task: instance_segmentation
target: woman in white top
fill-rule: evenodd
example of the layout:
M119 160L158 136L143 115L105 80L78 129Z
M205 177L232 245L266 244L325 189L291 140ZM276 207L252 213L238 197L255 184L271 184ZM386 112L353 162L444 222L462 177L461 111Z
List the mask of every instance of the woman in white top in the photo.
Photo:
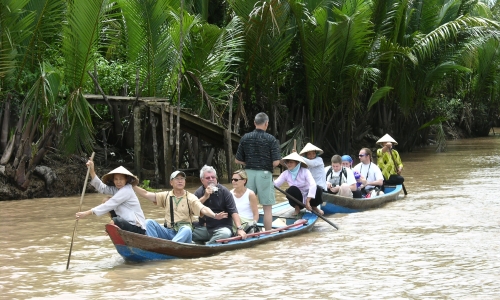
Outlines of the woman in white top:
M234 172L232 176L232 181L233 189L231 190L237 209L239 215L241 220L241 224L247 228L257 223L259 219L258 206L258 200L255 193L251 190L246 187L247 181L247 173L243 170L239 170ZM234 223L232 227L235 227Z
M309 170L311 173L317 185L323 189L323 190L327 190L325 168L323 160L319 155L323 154L323 150L308 142L305 147L301 150L300 155L304 156L303 159L307 165Z
M137 185L140 180L125 168L121 166L115 169L103 176L101 181L95 173L93 160L89 160L87 164L92 179L90 183L94 186L99 193L113 195L103 203L89 210L76 213L76 218L81 219L91 215L101 216L111 211L115 212L116 216L112 218L110 224L114 224L124 230L142 234L146 234L145 225L145 217L137 197L132 186Z

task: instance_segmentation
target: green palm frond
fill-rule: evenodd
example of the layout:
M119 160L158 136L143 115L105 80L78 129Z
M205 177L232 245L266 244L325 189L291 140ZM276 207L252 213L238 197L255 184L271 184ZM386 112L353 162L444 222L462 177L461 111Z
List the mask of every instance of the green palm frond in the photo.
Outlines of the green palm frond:
M36 62L42 61L45 54L46 49L55 42L60 40L60 33L62 29L65 7L65 1L61 0L31 0L26 4L27 15L33 15L33 20L32 25L29 29L30 34L30 38L26 40L22 47L21 55L16 84L18 83L24 69L36 67Z
M225 28L219 28L213 25L207 24L199 24L191 30L190 35L191 44L186 49L184 64L185 71L190 75L188 80L193 80L195 86L199 89L200 93L199 102L192 102L197 104L197 109L200 114L204 107L204 100L207 100L207 106L213 108L215 114L220 115L220 111L215 110L215 106L221 104L225 104L227 95L235 88L228 85L228 81L232 78L234 68L240 60L240 54L243 50L244 41L243 38L243 28L239 18L235 17Z
M30 28L34 20L34 13L26 13L23 11L29 0L3 0L0 4L0 80L5 80L8 75L16 70L19 48L30 35Z
M167 0L158 1L154 0L143 1L137 0L125 0L120 2L125 20L126 24L128 57L129 61L136 64L140 70L142 80L148 80L147 89L144 93L149 96L164 96L166 92L162 91L163 81L165 77L172 78L171 72L175 72L179 55L178 54L178 39L176 44L175 43L178 36L172 28L178 27L175 15L179 10L179 1ZM184 17L190 17L187 13Z
M427 59L442 49L444 45L457 38L458 35L466 35L470 38L478 38L486 36L494 35L498 37L500 33L500 24L494 21L478 17L465 16L461 16L456 19L440 26L435 29L418 40L412 48L412 52L422 60ZM487 30L490 28L497 30L495 31Z
M24 102L25 106L29 107L32 113L47 116L53 112L58 110L56 102L57 102L61 81L59 73L48 63L44 63L40 67L40 76L35 80L34 84L25 96Z
M113 8L107 0L89 0L85 1L75 1L68 4L66 23L63 30L62 50L65 60L65 71L64 69L65 83L69 89L70 93L66 100L62 114L63 127L67 129L61 141L61 147L70 153L80 151L84 149L90 154L91 146L93 139L93 127L90 114L90 107L83 95L83 89L87 76L87 71L92 69L96 57L94 54L99 47L99 42L101 41L102 27L105 22L108 10Z

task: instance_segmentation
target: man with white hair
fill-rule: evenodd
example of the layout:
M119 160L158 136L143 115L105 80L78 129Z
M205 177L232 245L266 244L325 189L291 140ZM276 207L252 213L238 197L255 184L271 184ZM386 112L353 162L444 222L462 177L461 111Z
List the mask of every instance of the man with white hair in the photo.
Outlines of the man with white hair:
M216 242L216 240L233 237L233 230L232 232L233 222L237 227L236 235L242 236L242 239L246 239L246 233L240 219L233 196L227 188L220 184L218 184L216 171L213 167L205 165L200 171L200 178L202 185L194 193L204 205L208 207L217 214L227 214L228 218L220 219L206 218L200 219L200 223L205 223L205 226L198 227L193 230L193 241L199 243L206 242L206 244L211 244Z

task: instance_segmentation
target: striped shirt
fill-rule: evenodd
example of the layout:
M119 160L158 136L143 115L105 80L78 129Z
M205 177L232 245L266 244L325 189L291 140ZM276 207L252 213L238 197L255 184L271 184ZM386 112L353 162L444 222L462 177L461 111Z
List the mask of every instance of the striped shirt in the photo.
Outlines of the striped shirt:
M255 170L266 170L272 172L273 170L273 161L280 160L281 158L279 143L276 138L260 129L256 129L253 131L246 134L241 138L236 155L236 159L242 162L245 162L245 168Z

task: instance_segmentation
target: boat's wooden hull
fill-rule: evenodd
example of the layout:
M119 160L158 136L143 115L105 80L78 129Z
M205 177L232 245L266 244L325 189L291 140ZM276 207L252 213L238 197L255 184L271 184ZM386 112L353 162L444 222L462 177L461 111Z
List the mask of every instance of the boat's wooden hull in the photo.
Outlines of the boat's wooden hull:
M386 187L385 194L371 198L355 198L339 196L327 193L323 193L323 202L322 209L326 214L359 212L365 210L376 208L381 206L388 202L397 200L402 189L402 185L398 185L393 187Z
M179 258L194 258L207 256L226 251L251 247L266 242L281 239L303 233L311 230L318 217L311 213L307 212L300 218L306 220L305 224L299 224L288 229L267 234L262 234L242 240L231 241L226 243L221 243L206 245L178 243L167 240L151 237L122 230L116 226L112 225L106 225L106 230L109 235L119 254L127 261L138 261L161 260ZM287 225L290 225L298 219L287 219ZM283 204L277 204L281 207L289 206L287 202Z

